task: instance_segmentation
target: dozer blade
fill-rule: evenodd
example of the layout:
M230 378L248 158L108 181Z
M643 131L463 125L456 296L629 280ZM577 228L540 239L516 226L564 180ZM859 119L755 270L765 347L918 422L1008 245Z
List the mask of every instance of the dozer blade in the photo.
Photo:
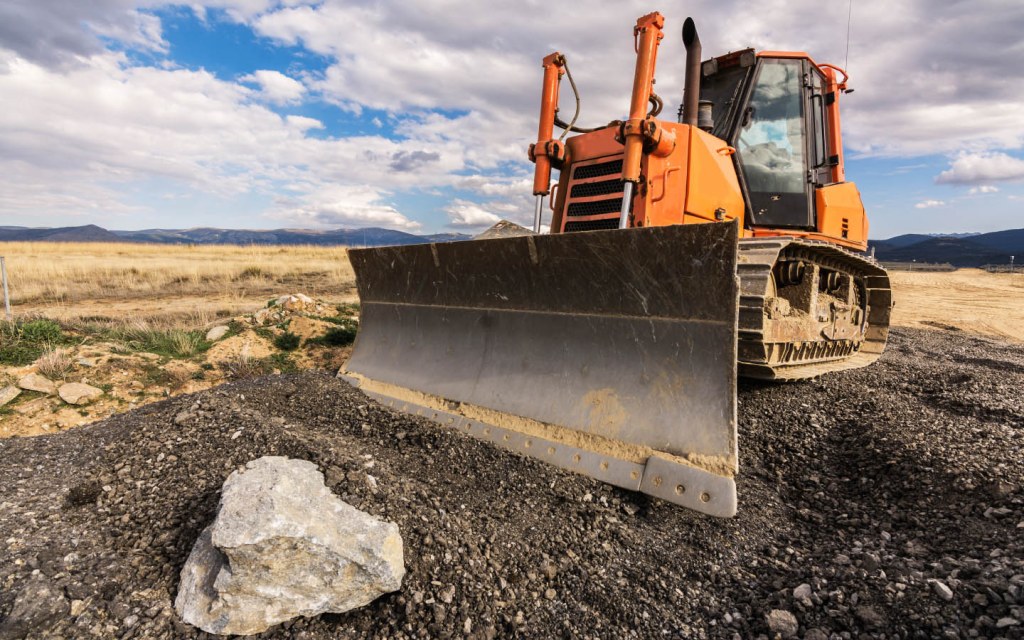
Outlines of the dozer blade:
M707 224L503 238L462 242L351 250L361 304L361 326L351 357L341 375L385 404L435 421L513 450L601 480L717 516L735 514L737 310L737 230L732 223Z

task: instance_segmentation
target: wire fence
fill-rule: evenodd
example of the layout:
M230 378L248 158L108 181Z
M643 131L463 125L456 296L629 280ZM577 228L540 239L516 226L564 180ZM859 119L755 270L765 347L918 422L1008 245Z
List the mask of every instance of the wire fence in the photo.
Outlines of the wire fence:
M992 273L1024 273L1024 268L1022 265L1004 264L997 265L984 265L979 268Z
M902 271L920 271L943 272L955 271L958 268L948 263L899 262L894 262L882 261L882 266L889 270Z

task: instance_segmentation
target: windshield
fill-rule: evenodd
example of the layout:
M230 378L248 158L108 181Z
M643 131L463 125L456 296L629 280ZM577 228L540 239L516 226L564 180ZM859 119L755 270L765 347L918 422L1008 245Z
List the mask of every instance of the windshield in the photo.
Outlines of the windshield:
M702 79L700 96L701 100L710 100L713 104L714 127L711 134L728 141L728 131L735 107L741 98L743 81L749 68L737 67L730 67Z

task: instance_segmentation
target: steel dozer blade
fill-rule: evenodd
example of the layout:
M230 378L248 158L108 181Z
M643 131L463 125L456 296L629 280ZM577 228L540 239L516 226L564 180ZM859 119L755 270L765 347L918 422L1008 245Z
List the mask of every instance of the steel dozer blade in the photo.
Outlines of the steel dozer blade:
M505 238L450 243L351 250L361 304L361 327L351 357L341 375L386 405L418 415L504 447L630 490L638 491L715 516L733 516L736 510L735 473L737 469L736 390L738 287L736 275L737 231L732 222Z

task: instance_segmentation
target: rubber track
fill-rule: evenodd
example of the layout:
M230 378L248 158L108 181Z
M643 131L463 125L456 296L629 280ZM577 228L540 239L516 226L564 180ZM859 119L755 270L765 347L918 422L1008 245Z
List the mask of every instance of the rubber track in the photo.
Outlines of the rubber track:
M747 378L791 380L809 378L831 372L866 366L879 358L886 344L892 303L892 295L888 274L876 261L827 243L791 238L752 238L740 240L737 270L740 281L739 333L738 340L738 374ZM768 364L764 339L764 302L768 292L772 268L780 257L796 258L863 278L867 299L865 335L859 349L848 355L818 358L811 361ZM820 336L808 336L807 342L823 341Z

